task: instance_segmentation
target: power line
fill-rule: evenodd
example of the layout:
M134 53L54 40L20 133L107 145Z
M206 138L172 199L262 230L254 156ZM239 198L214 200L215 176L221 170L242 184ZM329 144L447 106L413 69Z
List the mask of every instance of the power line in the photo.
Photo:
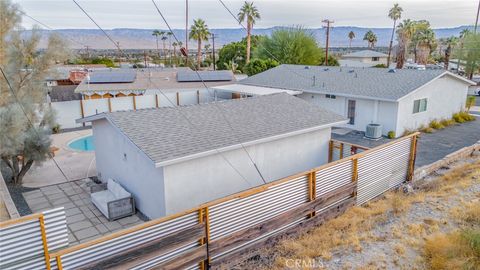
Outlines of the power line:
M0 67L0 71L5 79L15 101L25 116L27 120L27 121L39 139L40 139L40 135L36 129L33 123L29 117L23 106L20 102L6 74L1 66ZM66 175L60 167L50 152L48 152L48 156L52 159L55 165L59 170L66 180L68 181L68 179Z
M250 154L243 144L244 143L240 143L241 146L243 150L244 150L248 157L251 162L264 183L266 184L266 181L259 169L257 165L254 161ZM215 106L220 112L225 121L233 132L234 136L236 134L233 127L226 117L221 108L220 109L217 103L213 103ZM154 5L157 11L160 15L164 21L169 30L169 31L173 33L173 31L154 0L151 1ZM194 70L199 79L201 80L203 85L209 94L210 94L209 88L208 87L196 68ZM174 39L178 42L179 42L178 38L173 34ZM185 57L188 57L188 53L187 51L187 56Z
M239 171L218 149L214 150L226 161L228 165L234 169L239 176L247 183L251 186L253 186L251 184ZM96 23L92 17L88 15L88 14L75 0L71 0L74 1L77 5L87 16L109 39L112 43L116 44L101 27L100 25ZM150 82L154 85L173 107L177 107L175 103L157 86L150 80ZM184 113L179 110L179 112L185 119L190 125L197 129L197 126L192 123ZM177 42L178 42L178 40L168 24L168 23L162 15L162 19L163 18L167 25L167 26ZM197 76L199 76L207 90L208 92L208 87L206 87L205 83L197 71L195 69ZM159 10L154 1L155 6L157 7L157 11L161 14L160 10ZM260 173L260 175L262 179L264 183L265 181ZM120 49L119 47L120 53L125 54ZM259 173L258 169L255 164L254 165ZM147 64L147 69L149 69L148 65ZM210 141L208 138L206 139Z

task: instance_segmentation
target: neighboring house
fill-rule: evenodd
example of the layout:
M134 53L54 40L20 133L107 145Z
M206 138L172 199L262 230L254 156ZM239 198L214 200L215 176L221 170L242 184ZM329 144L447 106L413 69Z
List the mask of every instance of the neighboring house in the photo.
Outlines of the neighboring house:
M370 67L375 66L380 64L387 65L388 55L383 53L378 52L371 50L364 50L342 55L339 61L340 66L353 67Z
M236 80L231 71L199 71L198 74L189 68L151 68L149 69L114 69L104 72L94 72L89 74L76 89L75 92L83 95L84 99L92 99L147 95L152 94L158 94L160 90L168 92L195 91L205 89L205 85L209 87L235 82Z
M474 83L464 78L444 70L395 70L372 68L356 68L334 67L291 65L282 65L255 75L239 82L247 87L256 86L302 91L303 93L297 96L319 106L349 118L349 123L343 126L363 131L369 123L381 124L383 128L382 132L385 136L389 131L394 131L397 137L401 136L406 129L412 130L428 124L431 120L436 119L450 118L452 114L463 109L465 105L468 87Z
M76 100L80 100L82 99L82 95L78 93L75 93L76 85L59 85L55 86L51 86L48 91L48 95L50 99L50 102L59 102Z
M60 66L55 66L50 70L49 75L46 79L46 85L50 87L60 85L78 85L86 76L88 71L92 72L95 71L99 71L103 70L104 71L108 70L105 65L58 65Z
M133 194L139 210L150 218L157 218L191 208L215 199L263 184L262 179L250 159L254 161L266 182L283 178L312 168L327 163L331 126L347 123L345 118L300 99L284 93L276 94L197 105L105 113L98 114L78 120L80 122L92 122L98 176L103 182L110 178L114 179Z

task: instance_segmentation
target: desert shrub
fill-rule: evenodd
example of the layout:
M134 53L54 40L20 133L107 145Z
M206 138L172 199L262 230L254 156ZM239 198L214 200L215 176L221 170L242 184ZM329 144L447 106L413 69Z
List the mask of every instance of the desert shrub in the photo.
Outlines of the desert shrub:
M477 269L480 264L480 230L472 230L458 231L447 234L438 234L428 238L425 243L424 252L426 261L430 269Z
M466 109L468 112L471 108L471 107L475 105L476 101L476 97L474 96L468 96L466 102Z
M394 139L396 136L395 132L394 131L390 131L387 133L387 137L390 139Z
M409 129L405 129L402 135L402 137L405 136L407 136L415 132L414 130Z
M60 131L60 126L61 125L57 124L53 126L52 129L52 133L55 134L59 133Z
M436 130L435 129L428 126L428 127L421 126L419 130L424 133L432 133Z
M455 122L459 123L463 123L467 121L474 121L476 118L468 113L467 111L463 111L453 114L452 118Z
M451 125L455 124L455 121L452 119L444 119L439 122L445 127L451 126Z
M437 130L445 128L445 126L440 123L440 122L436 120L432 120L429 124L429 127L434 129L438 129Z

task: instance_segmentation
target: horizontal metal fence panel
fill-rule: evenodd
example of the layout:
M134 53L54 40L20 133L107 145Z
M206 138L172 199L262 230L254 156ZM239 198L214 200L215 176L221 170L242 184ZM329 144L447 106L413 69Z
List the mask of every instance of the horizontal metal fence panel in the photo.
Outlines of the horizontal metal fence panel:
M114 238L110 240L93 245L61 256L63 269L75 269L80 267L103 259L139 245L146 243L155 239L163 237L191 226L198 224L198 212L194 212L189 214L148 227ZM167 254L163 254L158 256L168 256L171 254L177 254L177 248Z
M264 191L242 198L237 198L209 207L210 240L214 240L260 223L300 205L308 201L308 191L309 189L307 176L302 176L271 187Z
M358 161L357 204L360 205L382 194L388 190L397 186L404 182L406 179L408 170L411 142L411 138L407 138L391 145L369 153L359 158Z
M44 216L44 220L46 235L48 245L49 253L65 247L69 246L68 233L65 209L62 207L46 211L43 212Z
M39 219L34 219L21 223L19 223L0 229L0 269L6 269L20 263L38 259L40 258L45 263L43 244Z
M342 162L316 172L316 186L315 184L316 192L316 198L319 198L323 195L347 184L352 182L353 169L352 166L353 162L350 160L346 160Z
M197 240L197 242L186 245L178 249L177 249L173 252L166 254L164 254L160 256L142 263L142 264L136 266L130 269L131 270L144 270L151 269L175 257L176 256L180 255L184 252L196 247L200 246L199 242ZM199 269L199 264L196 264L196 266L197 267L193 266L187 269Z

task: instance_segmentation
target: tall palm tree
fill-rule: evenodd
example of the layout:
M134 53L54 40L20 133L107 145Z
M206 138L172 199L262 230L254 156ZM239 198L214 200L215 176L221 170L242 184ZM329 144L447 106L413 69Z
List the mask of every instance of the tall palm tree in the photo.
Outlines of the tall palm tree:
M250 59L251 49L251 32L256 21L257 20L262 19L258 10L253 4L253 2L248 3L250 2L245 1L237 16L238 16L239 23L240 22L247 21L247 36L246 59L246 63L249 63Z
M392 46L393 42L394 32L395 34L396 23L401 17L401 12L402 14L403 10L399 5L398 3L395 3L393 7L389 10L388 17L394 21L393 25L389 47L387 63L387 67L389 67L390 63Z
M168 37L164 35L163 34L161 38L163 45L164 61L165 66L166 64L167 53L166 50L166 41L168 38Z
M349 42L349 48L351 48L352 41L355 37L355 33L352 31L351 30L348 34Z
M210 34L208 27L205 23L205 21L201 19L196 19L190 29L189 38L189 39L193 39L196 40L198 45L197 50L197 69L200 69L202 53L201 51L202 47L202 41L208 41Z
M444 40L444 44L447 46L445 50L445 54L444 65L445 70L448 70L450 57L453 47L455 47L458 41L458 38L454 36L452 36Z
M433 47L435 46L436 42L435 35L432 29L428 28L420 30L417 30L415 35L416 47L417 62L421 64L427 64L428 58L430 54Z
M169 44L168 55L169 53L170 62L171 64L171 50L172 44L171 37L173 36L173 32L170 31L166 33L168 38Z
M463 50L464 44L464 40L467 36L471 34L471 31L467 28L466 28L462 30L459 35L459 45L461 50ZM460 68L460 58L458 58L457 63L457 73L459 72Z
M366 32L363 39L364 40L368 42L368 47L373 49L377 41L377 37L373 31L370 30Z
M176 58L176 48L178 45L178 43L174 41L172 44L173 48L173 57Z
M151 33L153 34L151 35L156 37L156 43L157 53L160 54L159 51L159 46L158 42L159 36L161 36L162 35L160 31L159 30L155 30Z
M396 33L397 33L398 46L397 57L397 63L396 67L397 69L401 69L405 63L407 52L407 50L415 32L415 22L409 19L405 19L407 20L403 20L403 22L398 25Z

